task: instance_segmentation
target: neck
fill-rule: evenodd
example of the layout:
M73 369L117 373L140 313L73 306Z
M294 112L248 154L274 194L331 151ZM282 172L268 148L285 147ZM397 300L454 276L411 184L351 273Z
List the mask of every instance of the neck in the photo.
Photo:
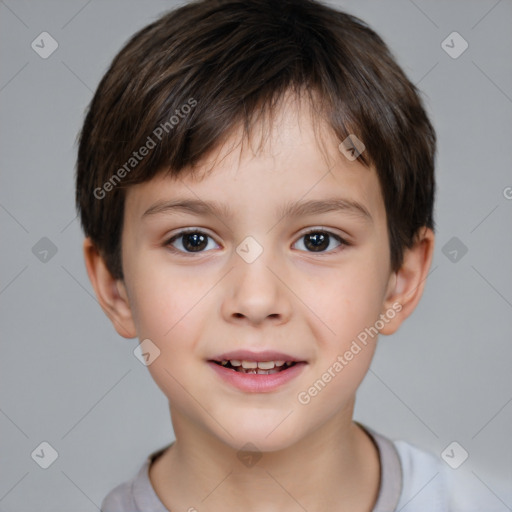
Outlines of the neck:
M377 449L366 433L351 421L353 405L350 411L342 412L292 446L273 452L240 452L171 411L177 441L150 467L150 480L162 503L170 510L199 510L203 512L223 510L244 510L252 512L259 512L308 510L370 512L378 495L380 466Z

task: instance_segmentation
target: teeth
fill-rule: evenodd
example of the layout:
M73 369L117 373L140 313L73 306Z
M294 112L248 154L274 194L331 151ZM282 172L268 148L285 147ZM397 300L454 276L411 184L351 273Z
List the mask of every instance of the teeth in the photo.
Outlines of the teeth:
M260 374L277 373L283 366L288 367L295 363L292 361L285 361L281 360L273 361L260 361L260 362L244 360L223 360L219 362L223 366L227 366L228 362L232 367L239 369L239 371L245 370L245 373Z
M276 367L281 367L286 363L283 361L263 361L259 362L243 360L240 365L245 369L256 369L256 368L264 370L270 370ZM231 361L232 366L240 366L233 363L238 363L238 361ZM285 364L290 367L294 362L289 361Z

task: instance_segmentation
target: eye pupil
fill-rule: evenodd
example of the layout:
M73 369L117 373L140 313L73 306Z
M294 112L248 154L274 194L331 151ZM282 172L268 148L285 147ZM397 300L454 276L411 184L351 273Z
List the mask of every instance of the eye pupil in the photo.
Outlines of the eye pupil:
M305 235L307 241L312 241L312 251L320 251L325 249L329 244L329 235L323 234L319 232L311 233ZM305 243L306 247L308 246L308 243Z
M202 249L207 237L200 233L189 233L183 236L184 244L183 244L186 249L191 251L196 252ZM188 243L191 242L191 244Z

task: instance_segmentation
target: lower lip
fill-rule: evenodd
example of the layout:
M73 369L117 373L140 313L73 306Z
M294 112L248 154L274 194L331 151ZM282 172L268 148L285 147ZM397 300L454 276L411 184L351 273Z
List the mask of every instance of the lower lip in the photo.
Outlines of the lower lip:
M219 376L227 382L242 391L247 392L258 393L271 392L298 376L307 364L303 362L297 363L286 370L271 374L247 374L230 369L217 364L209 360L208 363Z

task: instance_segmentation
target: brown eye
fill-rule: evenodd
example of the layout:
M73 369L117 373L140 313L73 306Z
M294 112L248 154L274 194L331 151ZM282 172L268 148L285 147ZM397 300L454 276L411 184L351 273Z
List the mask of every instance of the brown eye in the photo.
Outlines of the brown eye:
M182 231L167 241L166 245L171 245L174 251L186 253L204 252L204 248L208 247L209 240L214 240L208 235L200 231Z
M342 238L335 234L327 231L317 230L311 230L300 237L299 241L303 240L303 244L307 252L332 252L339 247L344 245L348 245ZM333 248L332 245L333 241L337 243ZM329 247L331 248L327 251L326 251Z

